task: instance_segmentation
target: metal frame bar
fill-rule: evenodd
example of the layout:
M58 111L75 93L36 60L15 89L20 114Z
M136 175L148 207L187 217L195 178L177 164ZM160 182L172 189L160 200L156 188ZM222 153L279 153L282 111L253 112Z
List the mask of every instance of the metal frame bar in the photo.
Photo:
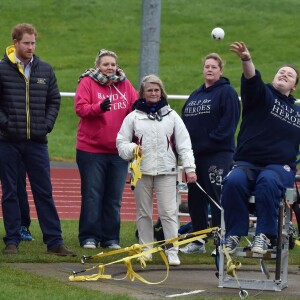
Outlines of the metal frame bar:
M257 254L247 251L240 247L239 246L234 255L236 257L243 257L268 260L272 259L276 259L275 275L273 271L273 278L264 278L258 279L257 271L255 277L256 278L241 278L244 272L237 271L240 286L235 279L227 275L225 269L225 256L219 247L220 258L219 269L219 279L218 286L224 288L234 288L280 291L288 286L288 265L289 243L289 223L291 219L291 208L284 206L284 200L285 200L291 204L295 202L295 189L290 188L286 190L285 198L287 199L282 199L279 209L278 236L278 243L275 251L269 251L265 255ZM224 241L225 236L225 232L224 209L221 212L221 237ZM245 275L250 275L248 270ZM262 276L266 277L263 273Z

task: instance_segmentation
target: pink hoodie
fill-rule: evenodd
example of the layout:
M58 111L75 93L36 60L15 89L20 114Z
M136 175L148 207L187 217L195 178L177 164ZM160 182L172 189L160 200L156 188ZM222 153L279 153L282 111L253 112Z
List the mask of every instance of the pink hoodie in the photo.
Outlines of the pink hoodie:
M138 94L128 79L126 80L110 86L105 85L101 85L89 77L84 77L80 82L77 88L75 98L75 112L81 118L78 125L76 149L93 153L100 153L117 154L118 152L116 145L116 138L122 124L123 120L128 113L132 111L132 105L138 98ZM111 111L103 112L100 107L100 103L107 97L109 97L111 101Z

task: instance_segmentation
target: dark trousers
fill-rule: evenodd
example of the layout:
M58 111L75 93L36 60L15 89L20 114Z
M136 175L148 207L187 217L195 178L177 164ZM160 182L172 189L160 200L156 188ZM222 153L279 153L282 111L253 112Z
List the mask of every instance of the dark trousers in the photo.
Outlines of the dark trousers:
M87 240L91 239L105 247L114 244L119 244L120 240L120 212L123 192L128 172L128 162L124 160L117 154L98 154L77 150L76 158L81 178L81 192L82 198L79 225L79 240L81 247Z
M17 188L17 193L19 201L20 210L21 216L21 226L29 227L31 223L30 213L30 209L28 201L28 196L26 188L26 171L25 167L22 162L20 166L18 179Z
M29 179L40 225L43 235L43 240L49 249L53 246L63 244L61 233L61 225L52 195L52 187L50 179L50 165L47 144L43 144L29 141L14 143L0 141L0 174L2 185L2 202L3 218L6 234L3 240L7 244L12 244L19 245L21 238L20 234L21 216L17 188L20 166L23 162Z
M222 180L228 173L232 165L232 153L227 152L208 155L195 155L197 181L206 192L216 203L220 204L220 197ZM208 207L210 204L212 219L212 226L220 226L221 220L221 214L220 210L196 184L189 184L188 189L188 199L189 213L192 221L193 231L199 231L208 228Z
M273 236L277 236L277 230L278 210L280 199L283 197L286 187L293 188L295 173L289 166L277 165L274 164L265 166L264 169L253 169L254 165L248 162L238 162L233 169L225 178L223 183L221 203L224 209L224 213L226 229L226 236L236 235L237 236L247 236L249 225L249 198L253 193L255 196L255 208L257 217L256 236L261 233Z

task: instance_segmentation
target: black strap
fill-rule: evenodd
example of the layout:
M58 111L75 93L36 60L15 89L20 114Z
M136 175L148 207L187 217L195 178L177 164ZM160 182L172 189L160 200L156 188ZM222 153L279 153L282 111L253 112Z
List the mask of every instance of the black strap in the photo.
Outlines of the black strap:
M280 174L274 170L270 168L264 167L253 166L245 165L237 165L235 164L233 168L239 168L243 170L246 173L248 180L252 180L253 182L254 178L251 175L249 171L250 170L254 170L252 171L259 170L270 170L275 172L281 181L282 182L283 182L283 178L282 178L281 174Z

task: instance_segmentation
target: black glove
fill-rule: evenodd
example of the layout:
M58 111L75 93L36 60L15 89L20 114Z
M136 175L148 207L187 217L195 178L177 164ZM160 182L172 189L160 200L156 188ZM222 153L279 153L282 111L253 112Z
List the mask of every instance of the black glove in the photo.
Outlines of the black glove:
M111 106L111 102L110 102L109 98L107 98L100 104L100 108L101 108L103 112L110 111Z

